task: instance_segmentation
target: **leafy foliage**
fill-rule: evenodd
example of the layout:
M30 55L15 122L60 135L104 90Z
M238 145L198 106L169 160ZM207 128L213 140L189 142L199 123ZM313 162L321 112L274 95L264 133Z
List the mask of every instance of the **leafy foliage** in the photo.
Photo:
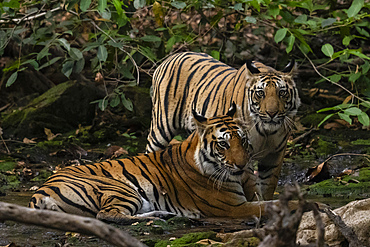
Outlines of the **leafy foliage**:
M4 55L10 46L16 44L19 56L3 69L3 79L8 87L13 85L22 71L28 69L42 71L57 67L68 79L79 73L106 84L116 85L113 90L107 90L105 98L95 102L104 110L108 105L114 107L121 103L131 111L133 106L120 89L124 85L139 83L139 75L145 73L150 75L157 64L170 53L186 50L191 50L205 52L230 64L241 62L251 58L259 58L261 52L268 54L272 60L288 60L288 56L294 56L302 65L309 64L323 77L317 83L328 82L345 90L349 95L342 104L320 110L319 113L327 114L325 120L337 115L351 124L354 117L365 126L369 125L368 111L370 107L369 51L366 45L369 40L369 16L370 2L362 0L345 1L321 0L297 0L293 1L249 0L222 1L218 0L173 0L169 1L139 0L130 1L110 0L67 0L62 2L51 0L34 0L29 1L9 0L0 3L0 55Z

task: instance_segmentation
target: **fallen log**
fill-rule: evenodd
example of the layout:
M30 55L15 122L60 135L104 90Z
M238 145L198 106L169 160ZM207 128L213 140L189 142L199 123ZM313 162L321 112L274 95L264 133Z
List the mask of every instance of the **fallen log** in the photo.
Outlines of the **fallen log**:
M64 213L47 210L41 210L33 209L8 203L0 202L0 221L10 220L22 223L36 225L59 230L76 232L84 234L96 236L116 246L123 247L142 247L146 246L138 240L127 233L101 221L93 218L85 217Z

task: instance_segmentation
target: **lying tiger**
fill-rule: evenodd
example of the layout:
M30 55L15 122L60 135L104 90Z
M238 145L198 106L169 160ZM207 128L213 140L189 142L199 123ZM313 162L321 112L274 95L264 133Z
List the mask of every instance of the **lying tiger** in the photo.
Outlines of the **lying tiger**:
M106 221L122 224L126 224L136 220L146 218L156 212L164 211L176 215L197 218L206 216L244 218L254 215L258 215L264 211L265 202L248 202L243 191L241 175L246 173L250 174L250 180L254 179L253 170L249 166L248 141L237 120L233 118L236 108L234 103L226 115L209 118L204 117L193 111L196 129L183 143L170 146L166 149L136 157L73 167L66 167L50 177L35 193L28 204L32 208L56 210L86 216L93 216ZM250 187L250 193L254 193L254 188Z

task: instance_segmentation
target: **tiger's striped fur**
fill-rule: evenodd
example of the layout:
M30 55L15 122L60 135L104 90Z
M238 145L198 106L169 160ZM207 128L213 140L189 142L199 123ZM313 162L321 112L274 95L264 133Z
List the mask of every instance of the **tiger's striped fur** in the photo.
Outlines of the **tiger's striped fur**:
M95 216L99 219L125 224L139 219L148 216L150 212L168 212L177 215L198 218L204 216L236 217L241 218L260 214L260 210L264 211L264 202L247 202L242 186L242 174L250 174L250 180L254 179L253 171L248 165L249 156L247 150L249 145L244 132L233 118L236 108L234 103L227 115L207 119L193 112L197 129L183 142L156 152L130 158L73 167L66 167L50 177L35 193L29 203L30 208L48 209L89 216ZM252 187L250 193L254 193Z
M296 113L300 103L297 89L293 80L294 62L292 62L281 72L257 62L249 61L238 70L212 58L207 54L188 52L173 55L163 62L156 70L153 76L152 119L148 139L147 152L151 152L165 148L173 137L182 129L186 129L189 133L195 129L191 112L194 107L204 116L211 117L222 114L230 107L231 102L235 102L241 113L240 117L246 125L246 132L253 148L253 158L258 161L258 186L262 195L265 200L271 200L276 187L282 164L287 141L293 124L292 118Z

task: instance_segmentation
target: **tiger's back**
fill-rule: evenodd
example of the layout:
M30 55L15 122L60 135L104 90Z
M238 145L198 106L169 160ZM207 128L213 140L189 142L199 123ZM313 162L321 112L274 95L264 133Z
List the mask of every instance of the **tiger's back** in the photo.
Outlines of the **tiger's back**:
M200 54L188 52L173 55L164 62L155 72L153 76L153 95L152 102L153 106L150 132L148 137L149 143L146 151L151 152L165 148L170 140L175 136L180 129L184 129L191 133L194 129L194 125L191 112L194 107L205 117L211 117L224 114L229 109L234 98L232 94L220 94L219 91L226 92L231 92L225 88L234 87L233 80L237 70L213 58L206 54ZM236 89L237 92L246 91L241 84L241 88ZM216 105L208 105L214 102L216 102ZM220 75L222 75L222 79L220 81Z

